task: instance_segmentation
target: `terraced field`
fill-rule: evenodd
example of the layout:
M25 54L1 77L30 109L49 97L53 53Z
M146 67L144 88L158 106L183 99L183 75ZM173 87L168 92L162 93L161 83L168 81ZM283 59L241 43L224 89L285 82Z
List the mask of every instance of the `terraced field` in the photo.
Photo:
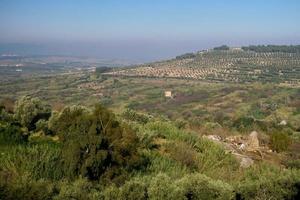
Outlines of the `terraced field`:
M266 53L257 53L252 51L234 50L222 51L210 50L208 51L203 51L193 54L187 58L179 57L175 59L147 64L133 66L112 71L104 74L115 76L144 77L178 78L204 80L218 82L226 81L227 82L269 82L282 83L292 85L300 85L300 53L284 53L280 52Z

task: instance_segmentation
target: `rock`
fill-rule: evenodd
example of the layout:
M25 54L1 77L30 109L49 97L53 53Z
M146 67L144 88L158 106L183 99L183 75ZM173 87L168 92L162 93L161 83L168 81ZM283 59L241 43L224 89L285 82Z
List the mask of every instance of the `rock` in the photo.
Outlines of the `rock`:
M238 148L238 149L243 151L244 149L245 151L246 146L243 142Z
M216 135L209 135L205 136L202 136L210 140L215 141L221 141L222 138L220 136Z
M282 120L279 124L279 125L286 126L287 124L286 120Z
M248 139L247 146L249 151L250 150L257 150L259 149L259 145L258 134L256 131L252 131L249 136Z
M240 163L240 167L245 168L247 168L254 164L254 162L251 158L247 157L243 157Z

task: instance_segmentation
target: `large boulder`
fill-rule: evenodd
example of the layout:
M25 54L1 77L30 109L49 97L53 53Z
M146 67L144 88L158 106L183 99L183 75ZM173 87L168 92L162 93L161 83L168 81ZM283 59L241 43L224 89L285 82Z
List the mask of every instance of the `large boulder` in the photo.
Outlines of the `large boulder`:
M252 131L248 137L247 145L247 149L251 151L254 150L258 150L260 146L259 145L258 133L256 131Z
M240 167L245 168L247 168L254 164L254 161L249 157L243 157L240 162Z

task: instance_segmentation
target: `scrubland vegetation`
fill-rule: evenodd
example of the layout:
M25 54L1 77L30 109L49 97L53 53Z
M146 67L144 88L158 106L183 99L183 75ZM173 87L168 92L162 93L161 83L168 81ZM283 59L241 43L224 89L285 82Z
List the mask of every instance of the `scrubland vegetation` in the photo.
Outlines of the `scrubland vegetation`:
M288 159L290 155L282 154L281 163L272 164L267 160L261 160L248 168L241 168L238 160L221 145L202 137L201 133L186 128L178 122L174 122L161 116L155 117L128 109L119 115L115 115L101 105L93 107L73 106L67 106L60 111L51 110L49 105L36 98L26 97L19 99L15 104L13 113L5 105L1 109L1 140L0 189L2 199L168 199L251 199L255 197L259 199L271 198L278 199L296 199L299 194L299 185L300 177L299 164L284 162L283 156ZM279 127L270 137L270 147L279 152L286 151L291 140L298 143L297 139L292 139L292 135ZM242 131L250 126L254 127L251 120L240 118L233 123L232 127ZM289 126L290 130L295 131L293 126Z
M242 81L237 84L232 81L218 81L180 78L175 79L164 76L160 78L148 77L108 76L114 69L104 67L93 72L87 72L2 80L0 87L0 199L164 199L299 199L300 195L300 90L297 83L283 84L282 80L289 82L299 79L298 66L298 58L293 54L290 60L287 54L277 54L284 59L277 59L274 53L264 58L248 58L248 54L239 52L239 56L244 55L247 62L264 62L288 73L295 68L284 80L273 75L270 81L263 81L263 77L254 81ZM199 59L203 65L217 64L223 66L227 59L236 60L230 56L238 54L228 50L218 49L213 52L207 53L200 60L199 55L187 54L173 60L149 65L163 66L168 62L174 64L184 71L184 66L190 64L188 59ZM165 96L165 91L170 91L172 96ZM243 71L242 65L237 65L238 70ZM235 76L239 81L242 76Z

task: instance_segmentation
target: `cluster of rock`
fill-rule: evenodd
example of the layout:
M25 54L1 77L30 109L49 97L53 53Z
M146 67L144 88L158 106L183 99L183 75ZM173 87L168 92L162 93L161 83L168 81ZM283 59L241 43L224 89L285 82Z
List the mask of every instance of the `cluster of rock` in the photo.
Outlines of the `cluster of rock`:
M240 162L240 167L245 168L246 168L252 165L256 159L260 158L263 159L263 152L268 151L272 151L265 147L261 146L258 138L258 134L256 131L252 131L247 137L243 136L231 136L224 138L220 136L216 135L204 135L203 137L222 145L228 153L230 153L236 157ZM254 154L249 154L251 153L256 153ZM252 156L255 155L257 156Z

